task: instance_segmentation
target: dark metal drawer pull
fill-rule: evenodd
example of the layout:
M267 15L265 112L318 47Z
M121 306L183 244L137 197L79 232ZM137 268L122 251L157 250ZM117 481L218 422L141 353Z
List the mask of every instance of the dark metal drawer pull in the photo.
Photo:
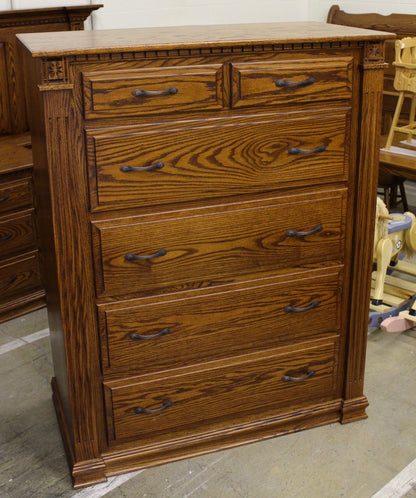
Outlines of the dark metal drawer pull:
M170 329L168 328L163 328L158 333L151 335L143 335L135 333L131 333L128 335L130 339L135 340L143 340L154 339L165 335L170 333Z
M4 241L10 239L13 235L13 233L12 232L8 232L7 234L1 237L0 236L0 241Z
M305 232L292 230L288 230L286 233L286 236L289 237L301 237L311 235L319 232L323 229L322 225L318 225L315 227L310 231Z
M313 153L317 153L324 152L328 146L324 145L320 145L314 149L302 149L294 147L290 148L289 147L288 153L291 155L302 154Z
M120 167L120 171L125 172L134 172L153 171L158 170L163 168L165 165L163 162L159 161L151 165L143 167L135 167L128 165L124 165Z
M298 81L292 81L284 80L280 79L275 81L276 86L279 87L303 87L311 85L315 83L315 79L312 77L310 77L302 81L296 82Z
M138 407L134 408L134 412L137 414L152 414L160 412L172 406L173 404L170 400L166 400L161 407L154 409L147 409L142 407Z
M8 200L10 196L8 195L6 195L0 198L0 202L2 202Z
M13 283L17 278L17 274L14 275L8 279L3 281L0 281L0 285L3 285Z
M139 97L143 96L145 97L158 96L169 95L173 95L178 93L178 91L177 87L172 87L167 89L159 91L151 91L140 89L135 89L132 93L135 97Z
M320 302L318 301L313 301L311 304L305 307L298 308L290 305L285 307L284 310L287 313L296 313L303 312L316 308L320 305Z
M283 376L282 380L285 382L291 382L302 381L308 379L312 377L316 374L316 370L312 370L306 374L304 377L295 377L287 375Z
M163 256L167 254L167 250L165 249L161 249L155 253L150 255L146 255L142 256L143 255L137 255L129 253L125 255L125 261L147 260L148 260Z

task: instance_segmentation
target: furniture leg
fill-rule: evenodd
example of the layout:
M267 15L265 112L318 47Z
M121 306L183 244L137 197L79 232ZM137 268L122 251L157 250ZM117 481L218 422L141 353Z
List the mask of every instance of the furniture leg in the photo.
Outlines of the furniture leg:
M378 305L382 304L384 289L384 285L387 269L391 260L393 251L393 247L391 239L383 239L378 242L377 248L377 269L375 285L372 300L372 305Z
M416 102L416 94L413 94L411 100L411 104L409 118L409 125L414 125L415 123ZM407 136L407 143L411 143L412 142L413 132L409 132Z
M398 100L390 129L385 147L386 150L389 150L392 144L395 130L401 113L402 105L403 107L404 96L404 92L400 92L398 99Z

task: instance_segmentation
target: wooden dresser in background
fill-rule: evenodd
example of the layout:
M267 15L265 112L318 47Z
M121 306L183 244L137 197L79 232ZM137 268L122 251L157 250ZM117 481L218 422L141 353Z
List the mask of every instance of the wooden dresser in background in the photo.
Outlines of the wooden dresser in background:
M107 476L337 421L344 423L365 418L366 399L363 388L376 190L385 41L389 34L318 23L279 23L66 33L59 37L36 34L19 36L25 56L34 134L35 181L42 243L42 270L46 283L55 372L53 387L55 404L75 487L103 481Z
M31 141L27 121L23 74L17 48L16 33L26 32L83 30L85 21L92 11L101 7L101 5L20 10L0 11L0 322L10 319L39 308L45 305L45 294L39 274L38 249L34 218Z

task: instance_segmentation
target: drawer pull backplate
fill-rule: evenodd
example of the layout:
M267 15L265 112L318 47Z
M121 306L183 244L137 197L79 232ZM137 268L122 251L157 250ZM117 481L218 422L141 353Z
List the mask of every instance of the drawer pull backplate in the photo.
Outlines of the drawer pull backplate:
M158 333L150 335L143 335L135 333L132 333L128 334L128 337L133 340L145 340L154 339L165 335L170 333L170 329L168 328L162 328Z
M318 307L320 303L319 301L313 301L311 304L305 307L298 308L290 305L285 307L284 309L286 313L295 313L304 312Z
M282 381L287 382L294 382L306 380L312 377L316 374L316 371L314 370L310 370L305 376L301 377L297 377L286 375L283 376Z
M136 97L147 97L158 96L169 95L173 95L178 93L178 89L176 87L172 87L167 89L159 91L151 91L140 89L136 89L131 93Z
M128 262L139 260L148 260L163 256L167 254L167 250L165 249L160 249L160 250L153 254L147 255L138 255L129 253L125 255L125 261L130 261Z
M128 165L124 165L120 167L120 171L125 172L132 172L153 171L161 169L166 165L163 162L159 161L151 165L142 167L135 167Z
M310 77L302 81L291 81L279 79L275 81L275 85L278 87L303 87L311 85L315 83L315 79L312 77Z
M174 404L170 401L170 400L166 400L161 407L154 409L147 409L142 407L138 407L134 408L134 413L139 414L152 414L160 412L168 408Z
M324 145L320 145L314 149L302 149L295 147L289 148L288 153L291 155L301 154L316 153L324 152L328 146Z

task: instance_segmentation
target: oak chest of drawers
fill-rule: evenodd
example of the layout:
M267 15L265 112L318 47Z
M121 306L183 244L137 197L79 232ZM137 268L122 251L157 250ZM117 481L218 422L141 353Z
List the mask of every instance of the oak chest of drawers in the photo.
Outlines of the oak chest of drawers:
M363 383L377 169L378 129L383 73L384 41L388 34L315 23L274 24L169 28L66 34L21 36L33 112L35 175L42 243L41 262L46 283L55 370L54 398L75 486L98 482L110 475L336 421L347 422L365 418Z
M37 234L36 229L32 174L33 163L32 159L30 134L28 128L23 71L20 63L16 33L29 33L43 31L83 30L86 17L103 5L86 6L58 7L4 11L0 11L0 323L45 306L45 292L40 278Z

